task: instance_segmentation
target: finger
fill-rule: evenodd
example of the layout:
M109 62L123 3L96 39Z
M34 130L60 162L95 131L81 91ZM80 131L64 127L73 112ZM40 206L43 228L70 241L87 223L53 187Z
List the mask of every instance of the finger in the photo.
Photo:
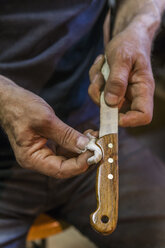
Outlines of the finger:
M105 60L104 55L99 55L94 62L91 68L90 67L89 75L91 83L94 81L95 77L96 74L101 72L101 70Z
M104 85L104 78L101 72L102 67L104 63L104 59L105 60L103 55L101 55L97 57L94 63L89 72L90 79L91 83L88 89L88 93L89 95L95 103L99 105L100 96L100 92L102 88Z
M132 127L145 125L150 123L152 119L153 113L153 99L151 95L150 94L145 96L139 96L133 99L133 101L131 107L131 111L129 111L124 114L120 113L119 116L119 125L123 127Z
M100 96L101 92L103 89L104 84L105 82L102 74L100 73L102 72L98 73L97 73L95 77L93 82L89 85L88 92L89 95L95 104L100 105Z
M128 83L128 79L130 71L130 65L126 63L126 61L121 57L117 57L111 61L110 57L107 57L108 62L110 67L110 74L108 79L105 85L105 91L104 89L105 95L105 101L106 101L108 105L114 106L115 105L119 105L119 104L124 97L125 95Z
M78 154L73 152L71 152L68 150L58 145L52 140L48 140L46 144L47 147L51 149L53 153L59 156L63 156L67 158L75 157L79 155Z
M60 146L59 145L56 149L56 153L58 156L61 155L66 157L67 158L75 157L78 155L75 153L71 152L64 148ZM98 137L98 131L94 131L91 129L87 129L89 130L86 130L83 134L87 136L89 138L87 134L90 134L95 137ZM53 148L51 147L50 147L51 149Z
M76 158L72 158L67 160L65 157L61 156L56 156L47 146L43 145L43 140L41 143L39 142L27 150L27 148L22 148L21 156L17 160L21 166L25 168L34 170L39 172L45 175L57 178L68 178L79 174L87 170L88 168L87 159L91 156L91 152L86 152L80 155Z
M152 119L152 115L147 113L143 113L138 111L129 111L125 114L120 113L119 116L119 126L124 127L134 127L146 125L150 123Z
M61 156L63 156L68 159L69 158L77 157L79 154L69 151L66 149L60 146L58 146L56 150L56 155Z
M50 139L57 143L59 145L72 152L79 153L81 153L85 148L89 141L89 139L84 135L77 131L60 120L57 116L54 115L53 114L49 120L46 120L45 124L41 126L36 129L37 133L44 137L48 139Z
M89 129L85 131L84 134L87 135L88 133L97 138L99 134L99 132L97 131L91 130L93 129Z

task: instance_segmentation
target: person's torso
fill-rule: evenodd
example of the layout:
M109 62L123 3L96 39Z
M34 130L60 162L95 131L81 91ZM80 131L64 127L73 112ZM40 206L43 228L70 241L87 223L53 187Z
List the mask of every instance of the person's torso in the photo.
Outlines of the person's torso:
M105 0L67 0L34 0L36 1L26 0L22 1L18 0L0 0L1 9L0 10L0 73L9 77L19 84L28 89L38 92L52 76L55 67L61 58L71 47L82 39L93 27L105 4Z

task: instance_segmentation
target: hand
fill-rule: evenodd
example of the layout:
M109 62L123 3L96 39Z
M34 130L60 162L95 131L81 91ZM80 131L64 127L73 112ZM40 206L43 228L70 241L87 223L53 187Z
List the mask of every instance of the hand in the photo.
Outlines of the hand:
M154 79L153 78L150 59L151 40L143 28L137 28L137 26L131 25L113 38L108 44L106 48L106 53L107 59L110 69L110 75L105 85L103 77L101 73L101 69L104 63L104 55L99 55L90 70L90 77L91 83L89 87L89 94L95 103L99 104L100 92L104 87L105 95L105 101L111 106L129 105L129 110L125 113L119 113L119 125L125 127L131 127L149 124L152 118L153 110Z
M5 87L5 91L1 94L0 119L2 126L7 134L15 155L16 159L21 166L25 168L34 170L49 176L60 178L65 178L73 176L83 172L88 169L87 159L91 156L90 152L81 153L85 146L89 140L86 136L78 132L61 121L54 113L52 109L42 98L20 87L3 77L0 77L0 83L1 89L0 93L3 91L1 87ZM61 155L57 156L47 144L48 139L52 140L60 146L76 154L76 156L69 159Z

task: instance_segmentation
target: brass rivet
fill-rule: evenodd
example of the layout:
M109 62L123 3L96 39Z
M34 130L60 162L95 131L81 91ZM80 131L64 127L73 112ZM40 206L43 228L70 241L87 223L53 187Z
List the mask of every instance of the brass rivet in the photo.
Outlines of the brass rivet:
M108 162L111 163L113 163L114 159L113 161L113 158L108 158Z
M113 179L113 175L112 174L108 174L108 179L112 180Z
M113 148L113 144L111 143L109 143L108 146L109 148Z

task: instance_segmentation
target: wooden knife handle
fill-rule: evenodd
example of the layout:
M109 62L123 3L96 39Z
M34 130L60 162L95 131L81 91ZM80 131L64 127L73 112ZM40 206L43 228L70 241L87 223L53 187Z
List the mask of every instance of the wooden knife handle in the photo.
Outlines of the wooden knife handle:
M96 143L101 149L103 153L103 157L99 164L99 166L97 170L96 187L97 209L95 212L90 215L90 221L93 228L97 231L105 235L111 234L114 230L116 228L118 216L118 193L119 189L118 184L118 146L118 134L111 134L103 136Z

